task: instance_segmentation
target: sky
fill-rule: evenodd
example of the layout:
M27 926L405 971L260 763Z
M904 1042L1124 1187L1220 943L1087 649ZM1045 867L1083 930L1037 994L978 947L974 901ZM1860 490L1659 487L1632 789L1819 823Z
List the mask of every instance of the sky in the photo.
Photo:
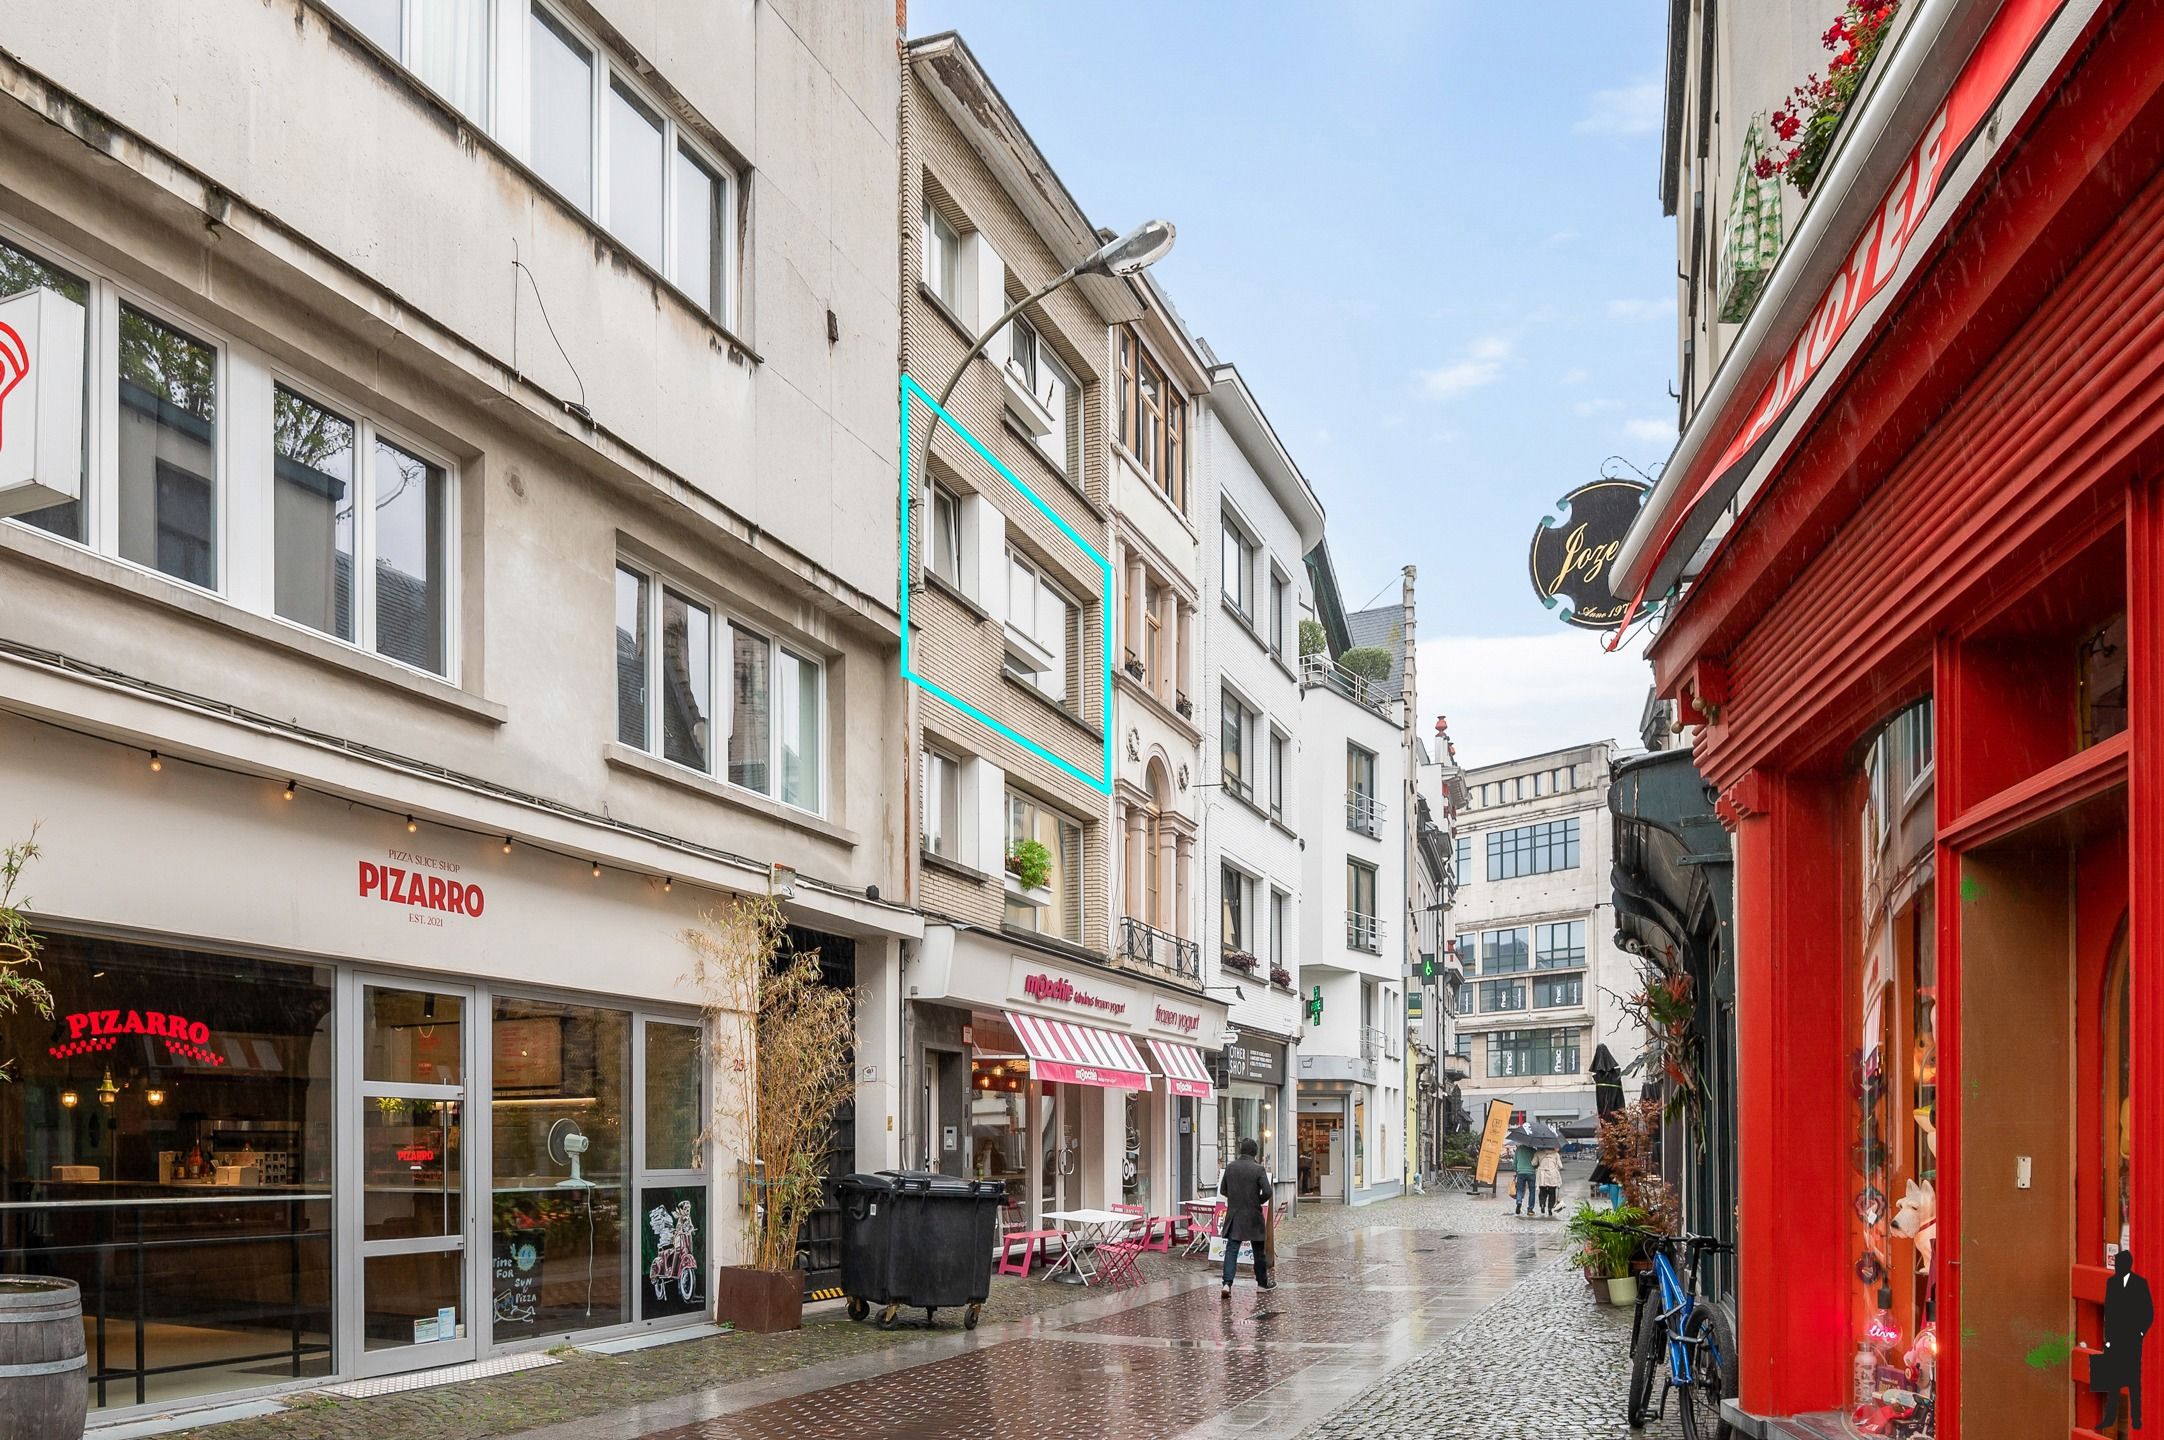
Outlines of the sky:
M1606 737L1634 746L1649 673L1636 654L1605 654L1598 634L1566 627L1534 597L1525 557L1536 525L1569 490L1623 464L1653 475L1675 443L1674 230L1657 197L1664 6L1657 0L1548 0L1534 7L1411 0L1304 3L1219 0L909 0L909 34L959 31L1094 224L1120 229L1159 216L1179 227L1175 251L1153 270L1192 330L1241 371L1324 503L1329 547L1349 609L1396 596L1399 567L1416 565L1423 735L1445 714L1462 763L1473 766Z

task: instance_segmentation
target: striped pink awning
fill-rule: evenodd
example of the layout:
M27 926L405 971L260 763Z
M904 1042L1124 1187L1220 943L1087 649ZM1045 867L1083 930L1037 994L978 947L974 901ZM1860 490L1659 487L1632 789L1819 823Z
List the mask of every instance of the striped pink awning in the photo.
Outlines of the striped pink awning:
M1206 1065L1197 1049L1181 1043L1151 1038L1148 1043L1166 1078L1171 1095L1208 1100L1213 1095L1214 1089Z
M1104 1088L1150 1090L1151 1078L1131 1037L1102 1029L1015 1012L1005 1013L1031 1060L1033 1073L1038 1080L1092 1085Z

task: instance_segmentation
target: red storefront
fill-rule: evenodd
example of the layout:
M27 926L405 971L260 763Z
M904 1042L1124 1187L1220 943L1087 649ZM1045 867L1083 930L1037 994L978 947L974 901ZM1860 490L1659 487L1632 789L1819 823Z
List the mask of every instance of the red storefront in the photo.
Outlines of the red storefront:
M1740 1407L1752 1416L1855 1415L1860 1354L1868 1390L1891 1401L1865 1415L1866 1433L2066 1440L2098 1417L2083 1384L2115 1248L2129 1245L2139 1274L2164 1282L2164 288L2164 2L2005 0L2005 4L1921 7L1916 21L1958 10L1959 53L1920 67L1828 171L1787 291L1770 287L1730 363L1738 378L1710 392L1619 559L1619 589L1659 594L1696 567L1651 650L1658 686L1700 730L1695 757L1735 835ZM2164 1335L2145 1357L2151 1402L2164 1393Z

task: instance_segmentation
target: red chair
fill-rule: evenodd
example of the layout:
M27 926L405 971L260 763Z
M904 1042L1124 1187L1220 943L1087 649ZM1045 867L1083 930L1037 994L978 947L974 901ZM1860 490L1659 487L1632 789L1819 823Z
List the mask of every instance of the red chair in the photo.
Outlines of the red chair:
M1184 1253L1192 1254L1199 1250L1207 1252L1210 1241L1219 1235L1225 1213L1225 1206L1221 1203L1212 1210L1193 1218L1190 1227L1190 1237Z
M1176 1217L1166 1216L1148 1220L1149 1235L1144 1244L1146 1249L1160 1253L1170 1253L1174 1240L1174 1228L1177 1222Z
M996 1273L1028 1277L1033 1259L1041 1259L1047 1264L1051 1264L1052 1244L1057 1240L1063 1247L1066 1241L1065 1232L1058 1230L1029 1230L1022 1228L1026 1223L1026 1209L1018 1204L1002 1207L1000 1255ZM1018 1243L1022 1246L1018 1260L1013 1253L1013 1247Z
M1129 1238L1110 1241L1098 1246L1095 1252L1097 1267L1094 1284L1116 1288L1126 1288L1146 1283L1136 1267L1136 1258L1148 1247L1141 1241Z

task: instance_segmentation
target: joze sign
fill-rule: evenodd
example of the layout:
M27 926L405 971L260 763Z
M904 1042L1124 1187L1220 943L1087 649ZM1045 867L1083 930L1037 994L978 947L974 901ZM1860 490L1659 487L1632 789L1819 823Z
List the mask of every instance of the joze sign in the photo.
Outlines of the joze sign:
M43 288L0 299L0 517L22 514L78 498L81 490L85 313L83 307L52 290Z

